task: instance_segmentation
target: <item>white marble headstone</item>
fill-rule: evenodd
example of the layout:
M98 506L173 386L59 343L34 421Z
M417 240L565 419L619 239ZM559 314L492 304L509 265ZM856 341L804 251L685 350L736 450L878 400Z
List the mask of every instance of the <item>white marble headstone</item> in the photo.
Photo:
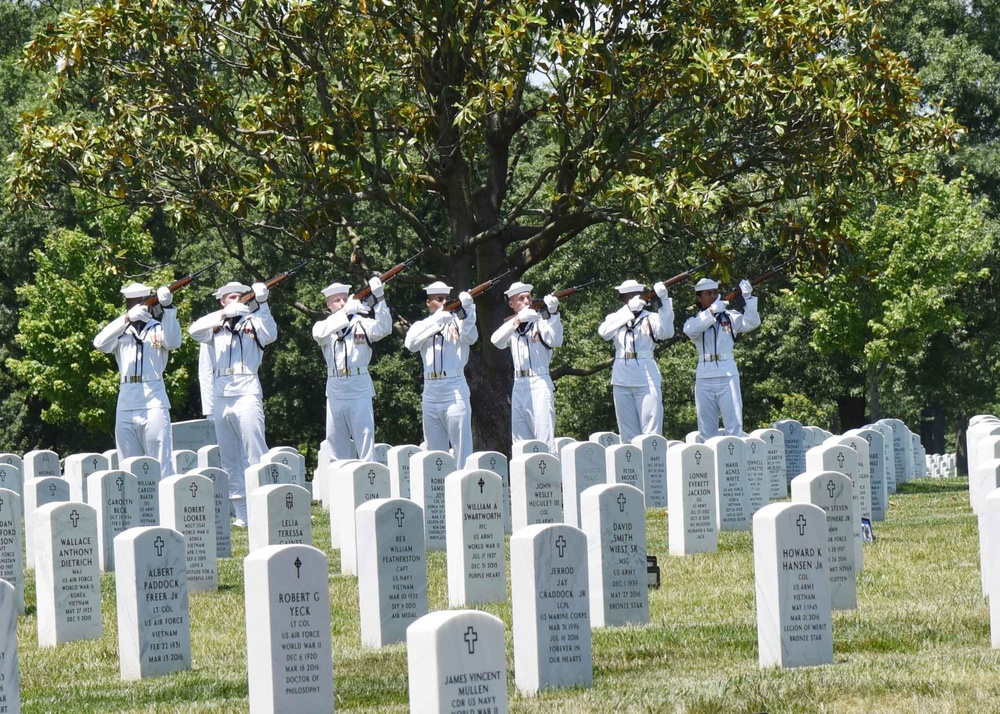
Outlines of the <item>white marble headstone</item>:
M996 593L1000 592L1000 488L993 490L985 499L983 514L979 519L983 589L984 595L988 598L992 649L1000 649L1000 597Z
M138 508L138 519L135 525L140 526L152 526L159 525L159 483L161 479L161 465L156 459L143 456L126 458L122 461L121 470L133 474L137 480Z
M828 532L826 547L832 609L852 609L857 607L857 579L855 567L855 550L853 546L853 535L856 529L854 524L858 517L857 504L853 497L854 486L849 477L835 471L807 472L792 480L792 502L807 503L820 507L826 513Z
M218 443L215 431L215 426L212 418L203 418L172 423L172 442L174 449L190 450L196 452L203 446Z
M559 459L547 453L535 453L513 457L510 463L511 479L511 515L513 532L529 525L563 522L561 465Z
M121 468L117 450L115 447L104 451L102 454L107 460L109 470L110 469L119 469Z
M161 526L132 528L115 537L116 591L118 622L118 641L121 679L129 681L191 669L190 623L184 537L177 531ZM260 617L261 613L253 612L254 617Z
M445 478L446 548L449 606L460 607L472 603L501 602L506 600L506 577L504 537L501 506L502 502L502 482L500 476L484 469L463 469L450 474Z
M213 496L216 542L216 553L218 558L227 558L232 556L230 509L228 474L221 468L205 467L192 470L189 474L205 476L213 482L214 491Z
M305 459L298 451L289 447L275 447L265 454L262 458L262 463L279 463L289 467L292 471L294 484L304 488L307 488L305 476L306 472Z
M86 480L89 475L102 470L110 470L110 464L104 455L99 453L82 453L68 455L65 460L63 477L70 483L70 500L81 502L87 502L87 484Z
M19 468L12 464L6 464L0 463L0 488L11 490L18 494L19 496L23 496L24 491L23 486L23 482Z
M784 439L786 476L789 483L795 477L806 470L802 425L797 420L785 419L774 422L773 427L782 433Z
M24 565L22 553L23 541L21 496L11 489L0 488L0 580L4 580L14 586L19 615L24 612Z
M103 573L115 571L114 548L114 540L117 535L133 527L137 520L138 506L137 481L133 475L121 470L106 470L96 472L87 477L88 504L94 508L97 515L99 564Z
M668 515L668 545L670 555L680 556L703 552L716 552L718 542L718 530L717 525L715 463L712 450L704 444L677 444L668 450L668 499L671 506Z
M445 491L444 486L446 476L456 470L455 460L449 453L438 451L422 451L413 455L410 460L410 485L411 499L424 509L424 523L426 535L426 546L428 551L446 550L446 542Z
M873 521L884 521L888 507L888 493L887 489L884 438L882 431L870 428L846 431L845 436L856 436L864 439L868 444L868 467L870 478L871 517Z
M495 451L475 452L468 457L465 465L465 469L484 469L495 473L502 478L503 486L503 521L505 533L511 534L510 501L510 488L509 465L507 456Z
M512 595L512 615L515 685L524 694L534 694L544 689L577 686L591 687L593 679L593 659L589 610L587 536L580 530L567 524L530 525L514 533L510 538Z
M340 536L340 552L341 574L357 575L357 548L356 509L368 501L390 497L391 493L388 468L376 463L359 461L342 467L335 472L332 486L338 498L334 504Z
M420 447L412 444L392 446L387 453L387 463L390 473L390 485L393 498L410 498L410 461L413 455L421 451Z
M749 435L760 439L764 442L765 454L765 466L770 486L769 497L770 501L782 500L788 497L789 485L790 480L786 474L784 434L780 430L772 428L756 429Z
M855 568L858 573L863 572L863 537L860 518L865 517L861 495L860 477L856 452L850 446L839 444L815 446L807 452L806 461L808 470L813 472L836 471L844 474L849 477L854 485L852 496L857 505L858 521L854 524Z
M312 545L311 498L309 492L300 486L292 484L265 485L257 489L248 498L249 519L248 524L248 546L249 552L271 545L307 544Z
M249 710L251 714L334 714L334 688L328 567L326 554L310 545L273 545L261 548L248 555L244 562L245 601L249 690Z
M746 446L740 437L730 436L708 438L705 446L712 450L715 463L716 483L716 520L719 531L734 531L749 530L751 523L750 501L746 469Z
M23 467L22 471L25 482L30 479L51 476L61 477L62 475L59 456L54 451L48 450L34 450L25 454L23 458Z
M512 458L521 455L536 453L549 453L549 446L543 441L530 439L518 441L512 444Z
M668 504L667 493L667 483L668 479L667 458L668 441L663 437L655 434L646 434L634 438L631 443L640 449L642 457L645 486L646 505L650 508L666 508Z
M871 478L869 444L867 440L857 435L833 436L825 441L825 445L841 444L849 447L854 450L857 458L857 467L853 473L846 472L852 479L859 492L860 499L861 517L872 520ZM838 467L830 470L840 470ZM809 464L807 455L807 467Z
M575 442L574 438L563 436L554 438L554 444L555 452L553 455L561 458L562 450L567 446Z
M380 647L405 640L407 626L428 612L427 570L423 514L419 506L408 499L393 498L369 501L357 509L358 553L358 589L362 644L371 647Z
M257 488L265 485L284 484L296 484L296 479L293 470L287 465L280 463L258 463L247 468L245 472L245 478L246 492L248 496Z
M742 437L745 444L746 466L746 480L748 492L749 506L751 514L755 512L770 502L771 483L768 476L766 462L767 455L764 441L755 437Z
M20 689L18 659L17 624L17 597L14 587L8 582L0 580L0 711L15 714L20 714Z
M96 510L87 505L75 502L57 502L44 505L35 511L35 519L38 535L36 573L37 623L39 646L50 647L69 641L100 638L102 634L102 609Z
M172 451L171 460L175 474L184 474L199 467L197 450L176 448Z
M565 447L562 453L561 466L562 470L564 522L578 528L580 524L580 494L590 486L607 484L607 477L605 449L600 443L588 441L589 442L576 442Z
M160 522L163 526L178 531L184 536L187 556L186 567L188 588L190 592L204 592L217 590L218 576L215 513L215 485L207 476L189 473L165 477L159 484L161 513Z
M469 713L508 714L508 704L504 625L502 620L490 614L473 610L433 612L412 623L406 634L410 709L411 714Z
M388 452L390 448L390 444L379 442L374 445L373 452L373 458L375 462L383 465L388 466Z
M359 464L365 463L357 459L331 460L326 469L326 486L323 492L329 507L331 546L338 550L341 546L341 530L340 517L342 495L337 491L344 476L340 474L341 470L349 471Z
M34 567L35 546L33 513L38 508L49 503L69 501L69 483L60 477L43 477L25 481L23 503L24 513L25 566L30 569Z
M0 452L0 465L12 466L16 468L23 478L24 472L24 466L23 459L19 455L9 452Z
M588 538L588 553L591 627L643 624L649 622L649 609L646 561L647 556L644 499L642 492L626 484L591 486L581 495L582 529Z
M197 450L198 462L198 468L222 468L221 457L218 445L210 444L201 447Z
M606 431L598 431L589 435L589 441L599 444L606 448L621 443L621 439L619 435L614 432Z
M775 666L785 668L833 663L833 647L830 587L825 550L828 537L826 514L819 507L804 503L775 503L761 509L753 518L754 563L759 659L761 667Z
M645 494L645 475L643 469L643 459L640 447L630 444L613 444L605 450L607 484L625 484L635 487Z

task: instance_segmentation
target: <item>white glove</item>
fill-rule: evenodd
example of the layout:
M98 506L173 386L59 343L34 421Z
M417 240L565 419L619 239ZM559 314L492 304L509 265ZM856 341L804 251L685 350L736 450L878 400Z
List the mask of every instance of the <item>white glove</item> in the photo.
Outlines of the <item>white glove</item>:
M752 296L752 290L753 288L751 284L747 279L742 279L739 284L743 297L746 298Z
M251 314L248 305L237 300L233 300L224 307L223 314L226 318L240 317Z
M544 301L546 308L550 314L557 314L559 307L559 299L554 295L549 294L544 297Z
M352 297L345 302L344 309L346 315L361 314L367 314L369 310L368 306L362 302Z
M473 298L470 293L466 291L461 291L458 296L461 303L463 309L467 311L467 312L473 309L475 305Z
M384 287L382 282L379 277L375 276L368 281L368 285L375 298L380 299L384 296Z
M661 281L654 284L653 288L657 296L662 302L666 302L669 297L668 289L662 281Z
M445 310L443 306L433 313L432 316L436 322L441 325L446 324L452 320L454 314L452 312Z
M252 284L253 293L254 291L255 298L258 303L263 303L267 302L269 295L269 290L265 284L260 282Z
M728 302L720 299L718 299L708 307L713 315L717 315L723 312L727 309Z
M168 307L172 304L173 298L173 294L167 286L162 286L157 289L157 298L160 305L164 307Z
M638 313L644 308L646 307L646 303L641 296L637 295L631 298L628 302L627 305L630 311L634 313Z
M518 321L522 324L532 323L537 322L541 319L541 315L535 310L529 307L526 307L517 313Z
M148 307L143 303L139 303L128 310L128 318L130 323L148 322L153 320Z

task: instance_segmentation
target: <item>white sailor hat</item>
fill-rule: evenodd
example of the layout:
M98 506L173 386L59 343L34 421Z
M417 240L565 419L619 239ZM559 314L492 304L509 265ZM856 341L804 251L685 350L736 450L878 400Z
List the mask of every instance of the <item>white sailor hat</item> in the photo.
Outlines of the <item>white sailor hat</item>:
M435 295L448 295L452 291L452 287L440 281L435 281L424 288L424 289L428 296Z
M503 294L509 299L514 297L522 293L529 293L533 290L533 285L524 283L516 280Z
M634 279L628 279L615 288L621 295L633 293L642 292L645 290L645 286Z
M252 289L248 286L238 282L232 281L218 288L213 294L215 298L220 300L232 293L244 293L248 292Z
M347 294L351 291L351 286L338 282L334 282L322 290L323 297L329 298L336 295L343 294Z
M150 296L154 290L151 287L141 283L133 282L121 288L120 292L124 297L129 299L134 298L141 298Z
M699 292L707 290L719 289L719 283L713 279L705 277L698 280L694 287L695 292Z

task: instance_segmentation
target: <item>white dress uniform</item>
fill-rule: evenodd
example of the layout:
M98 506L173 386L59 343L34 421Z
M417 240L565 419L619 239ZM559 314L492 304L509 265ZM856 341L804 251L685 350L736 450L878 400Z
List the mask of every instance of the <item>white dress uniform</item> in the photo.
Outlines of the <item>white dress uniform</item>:
M513 442L535 439L548 443L550 453L555 453L555 418L554 387L548 372L554 349L563 345L563 327L560 315L556 312L545 319L519 324L513 318L501 325L491 336L491 342L499 349L510 348L514 372L514 382L511 398L511 430ZM532 286L516 282L507 292L508 297L530 291Z
M199 319L188 328L193 339L210 346L209 354L213 379L213 415L222 466L229 476L230 497L233 501L237 519L246 520L246 505L245 472L248 467L257 463L268 450L265 439L265 422L261 387L258 372L266 346L276 340L277 328L267 302L260 302L257 312L235 318L225 318L221 309ZM220 298L232 292L246 292L251 289L244 285L231 283L215 293Z
M93 342L96 349L115 356L120 374L120 385L116 413L115 436L119 462L129 457L148 456L159 460L163 477L172 475L172 434L169 410L170 405L163 379L163 374L169 359L169 351L179 348L182 337L175 307L164 307L161 321L154 320L138 325L129 322L125 315L118 317L102 329ZM121 290L128 297L147 297L151 291L147 286L132 284Z
M644 434L662 434L663 408L660 371L654 357L655 344L668 339L674 335L674 317L672 299L667 297L655 313L644 309L636 313L626 305L607 316L598 328L599 335L606 340L614 340L616 351L612 371L612 384L618 430L623 443L629 443L637 436ZM643 291L645 287L632 279L617 287L620 294Z
M351 459L351 442L353 438L358 460L374 461L375 429L373 407L374 387L368 369L372 356L372 344L389 335L393 329L390 312L384 300L378 300L375 304L372 318L356 314L347 315L344 307L313 326L312 335L321 347L327 366L326 397L326 439L332 449L332 459ZM328 290L341 284L333 284Z
M478 340L475 305L470 299L463 307L467 316L461 320L455 313L439 310L428 317L412 324L405 337L404 346L412 352L421 352L424 370L424 383L422 399L424 439L428 450L448 451L450 443L458 469L463 468L467 458L472 452L471 414L470 391L463 372L469 356L469 347ZM429 295L446 293L451 289L442 283L434 283L426 289Z
M704 309L685 321L682 332L694 342L698 354L695 397L699 434L706 440L718 434L718 424L721 413L726 435L744 436L742 421L742 400L739 376L733 353L735 335L751 331L760 325L756 297L745 295L745 308L743 313L733 310L727 310L714 314L711 309ZM697 290L717 288L717 283L703 278L696 286Z

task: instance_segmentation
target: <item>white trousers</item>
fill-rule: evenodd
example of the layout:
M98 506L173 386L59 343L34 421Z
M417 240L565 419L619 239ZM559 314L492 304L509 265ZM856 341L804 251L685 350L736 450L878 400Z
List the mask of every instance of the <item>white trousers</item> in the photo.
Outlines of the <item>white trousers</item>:
M743 436L742 415L742 401L739 375L696 379L695 399L699 434L706 440L718 434L718 428L720 413L723 421L725 434L732 436Z
M633 387L613 386L613 394L619 435L623 443L627 444L637 436L645 434L662 435L663 411L662 393L659 387L650 385L642 387Z
M548 443L550 453L555 453L554 435L555 415L554 392L550 378L545 376L531 376L533 377L515 379L511 399L511 422L512 442L535 439Z
M330 445L333 459L346 459L353 458L351 444L352 438L358 459L365 461L374 461L375 427L372 400L369 396L355 399L327 399L326 416L326 439Z
M222 467L229 476L229 489L236 517L246 521L246 496L245 471L250 466L259 462L268 449L265 439L265 423L262 399L259 395L240 395L228 397L215 397L214 420Z
M472 452L470 391L466 383L452 392L452 400L430 401L425 397L423 401L423 432L427 450L449 451L449 444L456 461L456 467L460 469L464 468L465 461Z
M169 410L163 406L145 409L129 410L118 409L116 414L115 437L119 463L126 458L142 456L151 457L159 461L161 468L161 477L173 476L172 447L172 433Z

